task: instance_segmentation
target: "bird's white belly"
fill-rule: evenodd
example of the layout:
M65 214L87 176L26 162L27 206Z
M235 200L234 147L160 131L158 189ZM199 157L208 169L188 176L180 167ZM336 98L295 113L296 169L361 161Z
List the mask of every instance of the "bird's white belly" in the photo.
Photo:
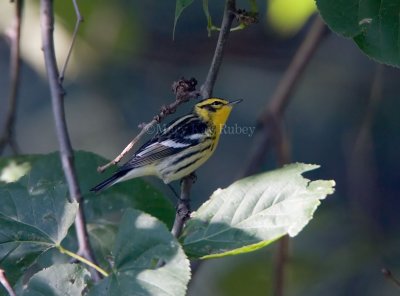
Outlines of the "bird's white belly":
M202 154L194 155L180 161L179 164L174 164L178 156L179 155L172 156L174 157L169 157L163 160L156 166L156 170L158 171L158 175L164 182L166 185L172 181L178 180L190 174L203 164L209 159L212 154L210 151L204 151ZM190 153L197 150L201 150L201 147L197 146L192 149L183 151L181 154L182 156Z

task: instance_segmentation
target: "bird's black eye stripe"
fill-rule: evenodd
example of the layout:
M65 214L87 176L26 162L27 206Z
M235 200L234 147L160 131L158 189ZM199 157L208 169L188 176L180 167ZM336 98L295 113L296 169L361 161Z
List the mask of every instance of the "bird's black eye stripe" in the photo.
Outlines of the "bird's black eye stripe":
M202 108L212 112L215 112L216 110L216 108L211 105L205 105L200 108Z

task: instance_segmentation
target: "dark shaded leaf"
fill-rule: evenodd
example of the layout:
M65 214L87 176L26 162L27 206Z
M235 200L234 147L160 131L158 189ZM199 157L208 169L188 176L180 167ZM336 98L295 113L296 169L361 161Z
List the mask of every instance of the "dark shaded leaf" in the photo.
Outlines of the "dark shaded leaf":
M122 218L117 237L113 250L113 256L114 266L112 274L108 277L104 279L90 291L90 295L100 296L105 295L172 295L185 295L187 284L190 278L189 262L186 257L180 245L167 229L164 224L152 217L146 214L136 210L128 209ZM165 263L160 268L159 264L160 260Z
M33 275L22 295L25 296L75 296L82 295L83 290L86 288L87 283L90 278L90 272L78 264L57 264L43 270Z
M367 0L363 1L353 0L338 0L334 1L328 0L316 0L317 6L323 19L333 31L345 37L352 38L363 52L379 62L399 67L400 65L400 38L399 31L400 21L399 17L400 5L400 1L382 0Z

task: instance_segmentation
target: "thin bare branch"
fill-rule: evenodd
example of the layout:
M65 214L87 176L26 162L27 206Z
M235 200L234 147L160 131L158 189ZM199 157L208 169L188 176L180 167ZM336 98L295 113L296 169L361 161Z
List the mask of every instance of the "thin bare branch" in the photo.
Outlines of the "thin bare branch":
M95 263L95 260L90 246L88 233L86 228L81 191L78 184L74 164L74 159L73 152L67 128L63 101L65 93L59 79L59 74L56 59L53 34L54 28L54 13L52 0L41 0L41 21L42 43L46 68L49 82L55 126L60 149L60 154L62 165L69 189L70 199L80 204L75 221L75 226L79 247L78 254ZM98 279L99 275L95 273Z
M19 149L15 137L15 129L17 105L18 92L20 81L20 38L21 32L22 12L23 0L15 0L15 13L11 30L9 35L10 45L10 91L8 99L8 109L6 115L6 120L4 125L4 129L0 138L0 155L2 155L4 148L9 144L14 154L18 154Z
M196 79L185 80L183 77L182 79L174 83L172 88L176 95L175 101L168 105L162 107L159 113L154 117L152 121L148 123L143 125L141 131L124 149L118 156L108 163L104 165L97 168L98 172L102 172L112 165L119 163L124 156L136 145L147 132L149 130L158 123L159 123L167 116L175 112L178 106L183 103L188 101L193 98L197 98L199 96L199 92L195 90L197 83Z
M251 175L257 171L273 141L274 133L274 129L281 124L284 112L291 98L291 95L295 89L299 80L321 42L326 31L326 27L322 20L317 16L308 33L304 39L279 83L273 95L268 101L264 110L259 117L258 122L258 131L256 134L255 145L252 145L253 149L250 153L250 156L247 165L242 172L241 176Z
M274 272L275 278L273 282L273 296L280 296L284 295L285 272L286 266L288 260L289 246L289 237L286 235L279 240L277 244L276 255L275 253Z
M74 45L76 40L80 25L84 20L84 19L80 12L79 7L77 4L76 0L72 0L76 16L76 21L72 37L72 39L64 64L61 69L61 71L59 77L60 82L62 83L64 79L65 72L71 56Z
M235 16L235 0L227 0L226 3L223 18L219 35L212 62L205 81L200 90L203 98L207 98L211 96L222 61L224 53L225 46L229 35L233 20Z
M4 270L0 269L0 282L6 290L8 292L9 296L16 296L16 294L13 289L9 282L8 281L5 274Z
M378 169L374 151L374 138L372 133L372 129L379 106L384 98L382 93L384 84L384 65L377 63L375 72L371 82L370 94L364 112L361 124L353 137L354 141L353 145L349 154L347 163L348 189L352 208L354 215L362 226L369 230L368 232L372 239L377 239L376 236L382 232L380 224L371 218L376 216L379 206L379 199L375 199L379 193L379 189L377 173Z
M390 270L386 268L383 268L381 271L384 276L389 280L391 280L399 289L400 287L400 280L396 278Z

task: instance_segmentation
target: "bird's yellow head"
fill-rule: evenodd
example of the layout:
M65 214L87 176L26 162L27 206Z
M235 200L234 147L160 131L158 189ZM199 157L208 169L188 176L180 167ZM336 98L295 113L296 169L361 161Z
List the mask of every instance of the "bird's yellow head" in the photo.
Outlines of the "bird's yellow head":
M229 101L219 98L209 98L201 101L195 105L194 110L195 113L206 122L215 126L219 134L224 125L228 118L232 109L233 105L241 102L242 100Z

